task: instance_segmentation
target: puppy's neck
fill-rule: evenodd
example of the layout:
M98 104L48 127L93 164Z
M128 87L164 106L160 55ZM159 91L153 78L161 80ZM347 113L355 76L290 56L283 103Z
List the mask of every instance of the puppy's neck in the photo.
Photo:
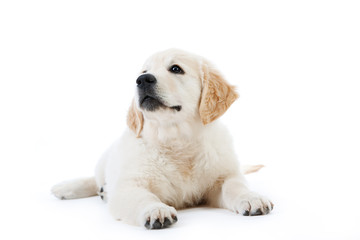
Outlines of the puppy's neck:
M200 121L188 121L190 122L185 121L177 123L173 122L167 123L169 122L165 122L153 121L149 120L145 121L142 135L143 139L147 142L156 144L167 145L178 144L184 142L192 142L197 140L201 136L204 127Z

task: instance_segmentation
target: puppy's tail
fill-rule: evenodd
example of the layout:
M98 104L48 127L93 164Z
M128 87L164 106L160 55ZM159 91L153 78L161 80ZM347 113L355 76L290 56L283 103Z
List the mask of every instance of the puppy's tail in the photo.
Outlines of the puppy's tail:
M58 198L63 200L67 199L71 199L84 198L98 195L98 187L95 180L95 177L91 177L89 178L83 178L66 181L58 184L52 187L51 192Z
M241 171L244 174L248 174L253 173L259 171L262 167L263 169L264 165L243 165Z

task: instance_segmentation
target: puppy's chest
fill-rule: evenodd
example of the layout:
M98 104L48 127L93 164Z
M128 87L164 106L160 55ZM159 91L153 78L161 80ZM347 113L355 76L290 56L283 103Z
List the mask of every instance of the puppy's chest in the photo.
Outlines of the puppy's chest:
M183 146L173 146L160 148L158 154L158 159L157 163L160 171L167 175L169 173L171 173L173 177L176 176L184 181L191 178L196 178L199 173L199 168L201 168L202 162L205 161L201 150L201 146L194 144L193 146L189 145Z
M163 148L160 148L158 154L159 158L157 162L157 166L159 177L168 183L166 187L176 189L177 193L182 192L183 195L191 195L196 192L197 194L208 190L221 174L221 169L212 158L204 149L201 144L192 143L184 146L175 146ZM165 187L162 183L161 186Z
M159 149L158 156L156 163L157 173L155 178L153 178L151 190L164 202L173 206L180 208L195 205L202 202L206 193L215 183L219 177L220 172L215 169L219 169L213 161L208 156L205 151L202 151L201 145L195 145L195 144L184 149L178 146L169 148L163 148Z

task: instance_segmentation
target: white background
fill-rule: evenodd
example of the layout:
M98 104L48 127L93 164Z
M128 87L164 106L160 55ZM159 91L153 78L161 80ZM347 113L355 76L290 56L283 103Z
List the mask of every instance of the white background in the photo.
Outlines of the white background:
M359 177L360 144L360 9L358 1L154 1L4 1L0 2L0 156L1 200L0 208L0 239L243 239L360 239L359 218L360 210ZM113 220L107 211L106 206L99 198L61 201L50 195L51 185L66 179L92 175L98 157L126 128L125 120L129 104L132 98L136 78L142 64L150 54L171 47L180 48L206 57L216 65L231 83L237 85L241 97L222 118L233 133L236 151L242 163L267 165L265 169L248 177L249 185L255 190L271 198L276 207L269 216L243 217L221 209L195 208L179 212L179 222L171 228L161 231L150 231Z

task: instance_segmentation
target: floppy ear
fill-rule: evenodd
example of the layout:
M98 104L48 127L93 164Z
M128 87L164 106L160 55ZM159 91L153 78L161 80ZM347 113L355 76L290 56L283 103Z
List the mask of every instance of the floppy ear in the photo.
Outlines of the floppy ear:
M131 130L135 133L137 138L139 138L143 127L144 122L144 118L143 115L138 109L136 105L135 100L133 100L129 109L127 117L127 124Z
M199 111L202 123L205 125L215 120L225 113L225 112L230 106L238 97L235 87L228 84L218 71L205 62L202 65L202 93L200 102Z

